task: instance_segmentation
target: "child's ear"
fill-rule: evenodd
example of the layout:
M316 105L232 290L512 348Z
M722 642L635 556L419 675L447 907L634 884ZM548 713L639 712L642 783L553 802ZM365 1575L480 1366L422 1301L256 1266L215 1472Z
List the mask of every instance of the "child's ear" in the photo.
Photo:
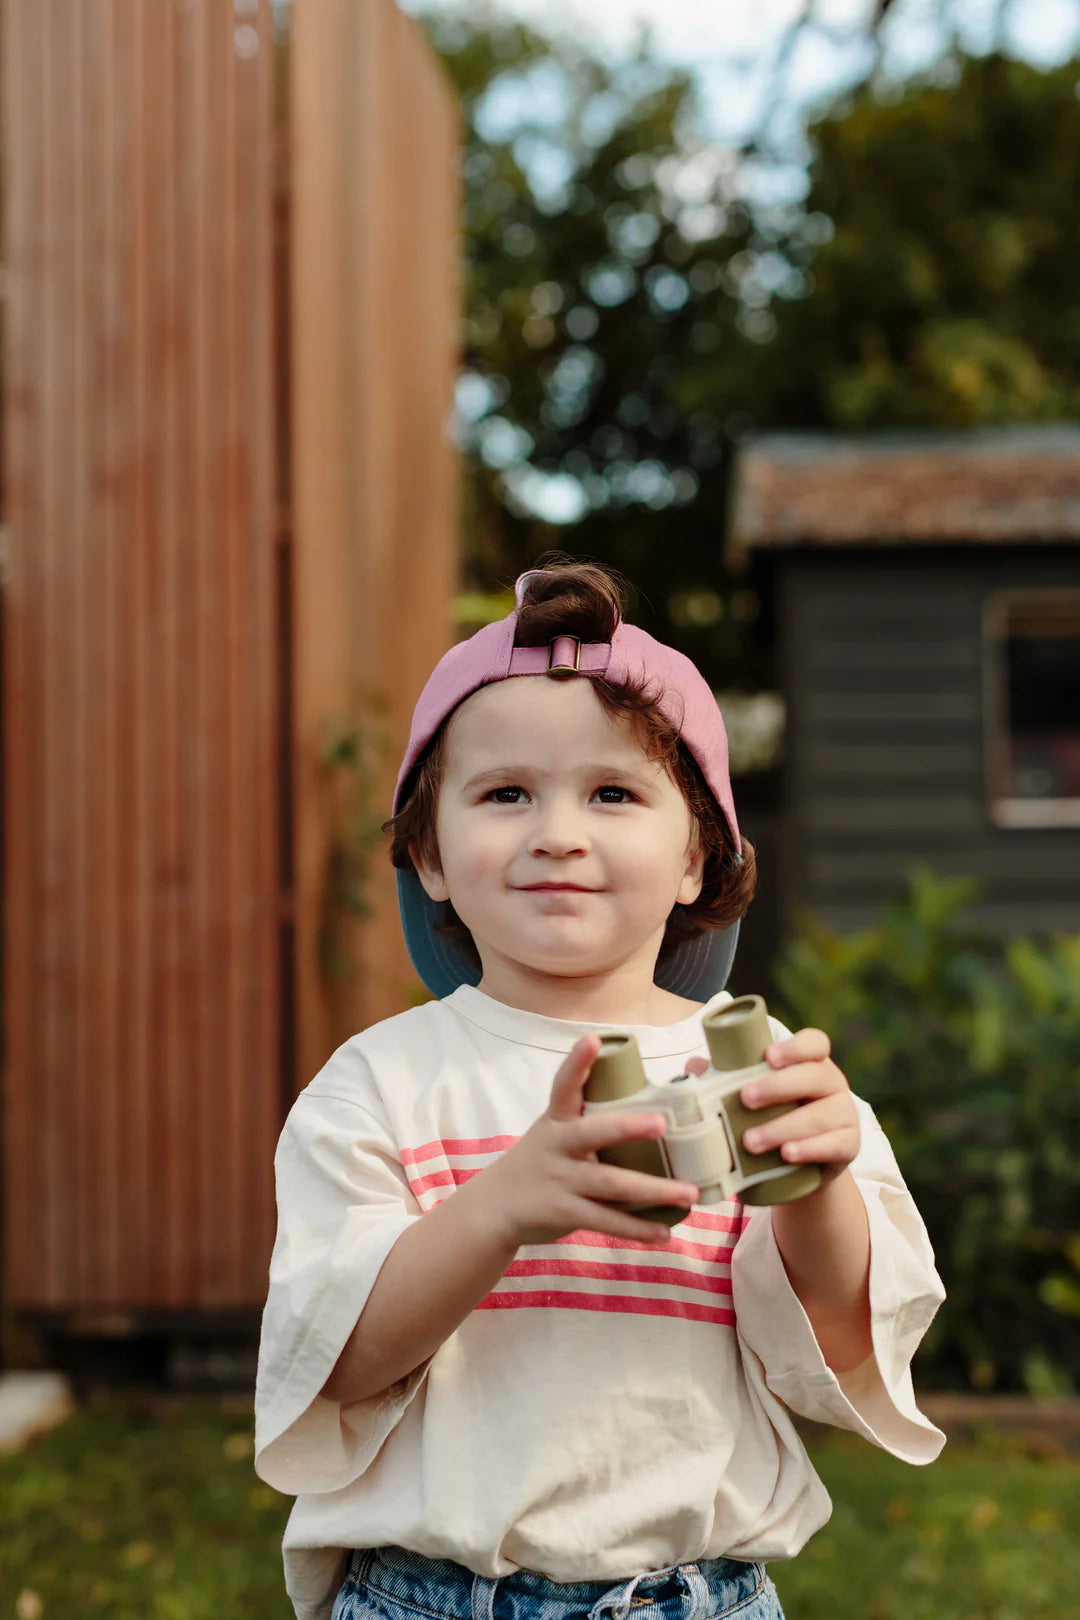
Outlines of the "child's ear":
M675 902L686 905L694 903L701 895L706 856L701 836L695 836L687 857L687 866Z
M436 865L432 865L425 860L417 845L411 844L409 848L410 856L422 886L429 898L436 902L442 902L449 899L449 891L440 868Z

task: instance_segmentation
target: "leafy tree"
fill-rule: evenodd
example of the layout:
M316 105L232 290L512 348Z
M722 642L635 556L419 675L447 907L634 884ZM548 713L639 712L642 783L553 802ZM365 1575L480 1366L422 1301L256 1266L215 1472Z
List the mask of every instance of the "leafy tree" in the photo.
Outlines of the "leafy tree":
M696 657L718 683L747 665L753 594L732 589L721 562L730 444L743 422L730 378L741 310L732 262L749 240L750 217L736 190L733 157L704 142L691 77L649 59L647 44L630 66L610 67L568 41L550 41L493 13L477 19L437 12L425 21L461 97L467 135L464 163L467 314L462 388L463 444L470 466L465 523L466 554L474 586L491 589L558 544L619 567L643 590L637 621ZM580 504L580 516L566 528L539 520L530 508L538 479ZM496 128L499 98L518 103L508 129Z
M826 241L792 243L786 251L808 280L808 297L774 305L777 333L763 354L752 409L761 421L852 428L910 425L949 427L1071 416L1080 408L1080 308L1076 272L1080 241L1077 177L1080 172L1080 107L1076 61L1048 72L1001 56L955 59L950 83L915 83L888 99L872 84L810 130L814 151L806 215Z
M721 150L705 138L692 76L652 59L646 40L630 64L600 62L573 41L545 38L492 11L436 12L425 23L459 92L465 117L466 322L461 397L468 476L464 533L471 586L491 591L554 546L614 564L643 589L638 622L693 656L716 686L769 684L769 632L753 590L726 573L723 558L733 446L752 428L950 427L1071 415L1080 403L1080 302L1074 293L1080 226L1075 194L1080 142L1076 62L1048 72L999 56L946 58L929 80L889 86L878 74L811 127L809 191L802 203L766 206L759 180L776 156L763 149ZM538 488L566 499L570 521L554 525L535 516Z

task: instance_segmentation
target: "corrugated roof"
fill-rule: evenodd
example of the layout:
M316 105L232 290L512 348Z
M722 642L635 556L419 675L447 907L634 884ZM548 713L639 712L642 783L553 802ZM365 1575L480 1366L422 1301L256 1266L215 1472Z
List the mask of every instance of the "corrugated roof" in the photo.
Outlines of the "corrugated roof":
M759 547L1080 541L1080 423L984 430L967 434L922 434L850 437L822 434L760 436L740 452L736 474L731 549L736 559Z

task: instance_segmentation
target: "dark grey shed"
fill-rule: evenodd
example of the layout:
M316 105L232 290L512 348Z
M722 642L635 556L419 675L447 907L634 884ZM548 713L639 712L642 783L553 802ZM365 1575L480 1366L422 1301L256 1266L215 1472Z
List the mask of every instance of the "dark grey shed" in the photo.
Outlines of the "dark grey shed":
M1080 427L1069 425L921 437L766 436L744 449L738 469L731 544L734 561L749 561L773 605L782 689L788 706L778 884L784 912L799 904L841 931L869 925L919 862L947 875L973 874L984 887L972 917L1000 934L1080 930Z

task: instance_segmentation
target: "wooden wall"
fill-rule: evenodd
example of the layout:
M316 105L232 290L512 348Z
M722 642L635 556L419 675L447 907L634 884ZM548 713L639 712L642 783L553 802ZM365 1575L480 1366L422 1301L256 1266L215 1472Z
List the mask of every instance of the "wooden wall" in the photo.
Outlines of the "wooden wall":
M988 811L983 750L984 690L983 605L994 590L1080 586L1080 553L1075 547L1024 547L798 550L769 556L778 589L777 640L784 657L783 687L789 704L782 870L784 907L806 906L839 930L866 927L878 919L882 904L902 892L911 867L923 863L946 875L972 874L984 884L983 898L970 911L973 920L1001 933L1075 931L1080 910L1080 828L1004 829L993 825Z
M264 47L243 60L234 49L235 11L222 0L148 6L139 0L7 0L3 10L6 193L6 517L12 559L5 597L6 949L6 1300L12 1305L233 1303L259 1296L271 1228L270 1163L279 1115L278 840L270 189L269 51Z
M455 457L447 430L458 344L458 115L447 84L415 25L389 0L297 0L294 9L292 100L293 187L294 707L297 1012L295 1085L304 1086L341 1040L365 1025L400 1010L418 985L400 936L392 871L383 845L371 846L363 892L372 914L362 923L327 905L326 878L336 837L349 813L349 773L329 773L322 764L328 739L357 725L375 742L376 768L363 789L371 825L389 813L391 789L416 697L434 661L449 642L448 599L455 580ZM320 945L328 925L355 970L338 982L320 966Z
M5 517L11 560L4 598L5 944L4 1301L37 1312L258 1308L274 1229L272 1154L287 1104L341 1036L399 1005L410 981L390 904L389 867L370 885L376 914L354 941L357 973L332 991L318 965L318 935L348 784L321 765L327 736L385 702L389 735L383 778L370 789L374 814L422 676L446 643L455 525L452 454L447 432L456 336L455 113L417 29L386 0L296 0L292 130L275 123L273 28L266 0L1 0L5 167Z

